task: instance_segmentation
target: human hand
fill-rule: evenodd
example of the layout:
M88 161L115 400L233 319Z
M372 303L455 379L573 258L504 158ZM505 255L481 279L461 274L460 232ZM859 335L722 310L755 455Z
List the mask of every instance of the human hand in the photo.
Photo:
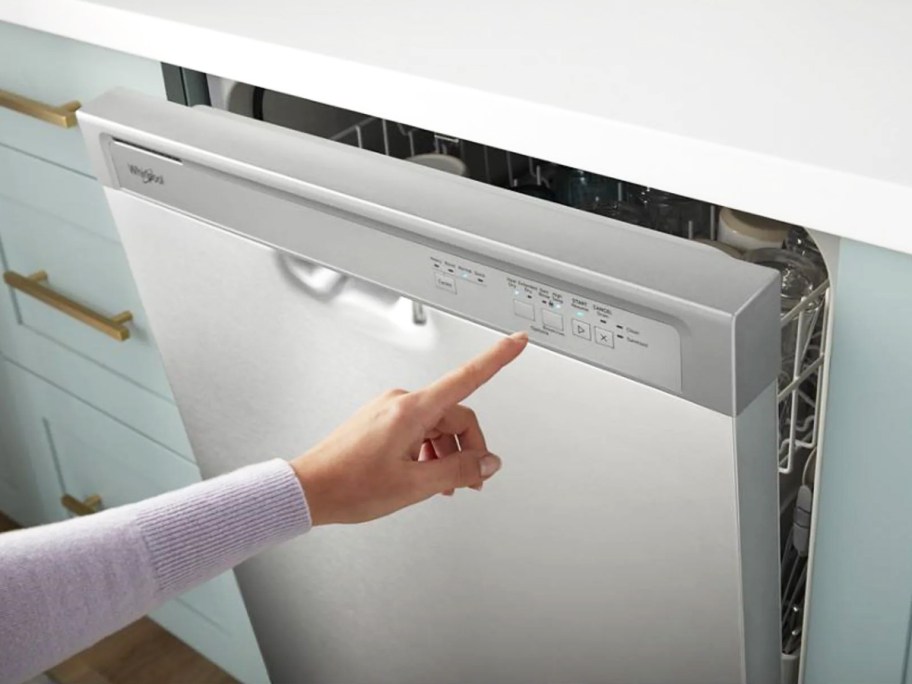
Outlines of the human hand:
M381 517L440 493L452 493L456 488L469 487L477 489L501 467L500 458L488 452L484 437L474 412L459 404L520 354L528 342L527 333L517 333L499 341L485 352L424 388L413 392L390 390L369 403L315 447L291 461L308 501L313 525L333 523L358 523Z

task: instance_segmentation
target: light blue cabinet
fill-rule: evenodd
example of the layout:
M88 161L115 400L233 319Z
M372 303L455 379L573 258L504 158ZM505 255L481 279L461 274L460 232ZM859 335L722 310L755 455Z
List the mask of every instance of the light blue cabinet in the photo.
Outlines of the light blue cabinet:
M834 302L834 331L821 471L817 487L817 525L811 591L805 677L806 684L912 684L910 657L912 617L912 257L844 239L841 246Z
M164 98L165 92L160 66L157 62L40 32L0 22L0 89L51 105L61 105L73 101L87 102L113 87L127 85L133 89ZM77 128L60 128L0 107L0 143L29 153L37 157L84 174L90 175L89 166L81 136Z
M121 343L31 296L0 281L0 510L27 526L67 518L60 497L65 492L81 500L97 493L109 508L198 482L200 477L101 188L91 176L79 128L60 128L9 109L0 108L0 271L26 275L46 270L51 289L108 317L128 309L133 315L129 339ZM55 105L76 99L85 102L118 85L162 97L166 95L161 64L0 22L0 89ZM155 610L151 617L245 684L268 679L233 573L227 573Z
M93 496L100 497L103 508L110 508L149 498L200 481L199 471L193 463L21 368L8 363L7 372L8 386L17 404L21 438L40 477L44 520L63 520L69 515L59 501L63 492L81 501ZM248 684L267 681L267 676L233 574L229 572L184 594L154 611L151 617L235 676Z
M23 525L34 525L54 519L54 506L60 495L52 463L22 456L28 453L25 430L29 415L22 405L22 399L15 382L16 368L0 355L0 510Z
M0 190L0 237L6 270L25 276L40 271L47 273L45 287L106 316L113 316L124 311L132 312L132 320L126 325L131 336L123 341L114 340L82 322L23 292L11 289L7 294L14 300L15 318L3 332L9 339L6 354L19 361L21 347L30 345L35 336L40 336L76 353L162 397L170 400L171 394L162 363L149 331L149 327L123 250L119 242L96 235L77 224L59 219L39 209L5 197ZM85 179L85 191L101 195L95 180ZM111 223L106 214L98 223Z

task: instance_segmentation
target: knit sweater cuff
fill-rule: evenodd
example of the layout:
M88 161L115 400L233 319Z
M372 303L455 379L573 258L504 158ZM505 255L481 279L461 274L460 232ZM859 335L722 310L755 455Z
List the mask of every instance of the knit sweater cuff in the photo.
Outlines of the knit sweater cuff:
M159 598L170 598L229 569L266 548L308 531L311 526L310 514L303 490L291 466L284 460L278 459L244 468L185 489L165 494L137 505L136 522L148 549L158 588Z

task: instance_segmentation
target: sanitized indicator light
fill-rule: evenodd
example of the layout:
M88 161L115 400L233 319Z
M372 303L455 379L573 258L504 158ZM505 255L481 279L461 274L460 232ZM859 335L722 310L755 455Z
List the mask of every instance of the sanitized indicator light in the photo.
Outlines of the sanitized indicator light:
M576 311L576 315L579 317L583 317L584 316L584 312L582 311Z

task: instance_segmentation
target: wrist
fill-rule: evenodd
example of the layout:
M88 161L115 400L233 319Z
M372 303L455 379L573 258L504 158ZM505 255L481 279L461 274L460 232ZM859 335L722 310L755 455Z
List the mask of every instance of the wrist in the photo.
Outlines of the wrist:
M331 508L328 495L330 491L328 474L318 458L311 451L293 459L289 462L302 489L310 514L311 522L314 527L332 522Z

